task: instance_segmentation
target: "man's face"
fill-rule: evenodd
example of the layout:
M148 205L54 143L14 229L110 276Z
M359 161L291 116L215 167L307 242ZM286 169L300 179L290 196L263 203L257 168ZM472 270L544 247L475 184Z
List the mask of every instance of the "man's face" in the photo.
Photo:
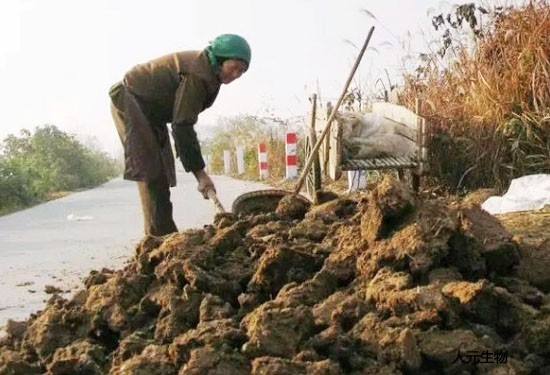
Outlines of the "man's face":
M247 65L244 61L234 59L230 59L223 62L220 68L219 76L220 80L223 84L228 84L241 76L247 69Z

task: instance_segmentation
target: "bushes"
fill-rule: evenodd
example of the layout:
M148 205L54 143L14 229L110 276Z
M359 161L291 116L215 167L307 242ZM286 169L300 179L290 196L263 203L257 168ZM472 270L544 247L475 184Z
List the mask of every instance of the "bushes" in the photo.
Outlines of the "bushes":
M495 187L501 191L508 186L511 179L525 174L550 172L550 38L550 6L547 1L538 0L518 8L497 7L491 11L471 4L465 4L455 8L454 14L436 16L433 20L434 27L442 33L441 48L423 56L424 60L415 73L406 75L403 96L404 103L412 108L415 98L421 97L427 105L425 114L435 128L431 151L432 174L442 183L453 190L487 187ZM474 35L473 40L465 41L468 34Z
M104 182L120 173L121 168L115 161L103 152L86 148L71 135L66 134L51 124L36 128L34 134L26 130L21 131L20 138L10 134L0 145L0 213L5 213L43 201L53 192L68 191L95 186Z

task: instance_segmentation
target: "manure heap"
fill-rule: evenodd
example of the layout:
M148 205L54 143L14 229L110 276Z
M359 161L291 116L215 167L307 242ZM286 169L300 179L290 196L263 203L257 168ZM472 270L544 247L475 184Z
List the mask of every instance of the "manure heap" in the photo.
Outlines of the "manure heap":
M25 321L8 323L7 335L0 344L0 374L294 374L550 374L550 306L548 285L537 285L521 274L522 250L496 218L481 210L479 205L441 198L416 197L403 185L388 176L367 193L336 199L310 209L292 201L283 202L274 213L232 219L225 217L204 228L184 231L162 238L144 238L136 248L136 254L124 269L94 271L84 280L85 288L69 300L55 295L42 310Z

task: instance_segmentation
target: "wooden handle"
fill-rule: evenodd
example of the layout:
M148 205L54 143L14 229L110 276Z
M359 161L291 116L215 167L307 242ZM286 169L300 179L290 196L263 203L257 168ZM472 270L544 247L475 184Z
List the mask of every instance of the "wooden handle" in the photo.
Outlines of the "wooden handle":
M223 206L219 200L214 190L208 190L207 193L208 198L213 201L214 204L218 213L224 213L226 212Z
M327 121L327 123L324 129L310 153L309 157L306 162L294 189L294 194L299 194L309 170L314 160L314 157L317 153L323 140L330 129L330 126L336 114L338 109L345 97L349 86L357 69L365 51L369 43L374 30L374 25L370 30L363 46L358 56L346 82L342 93L338 101L334 107Z

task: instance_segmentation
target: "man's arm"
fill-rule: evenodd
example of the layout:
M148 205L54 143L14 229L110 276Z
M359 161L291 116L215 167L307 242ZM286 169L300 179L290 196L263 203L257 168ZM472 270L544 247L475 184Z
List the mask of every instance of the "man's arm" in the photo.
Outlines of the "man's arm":
M197 77L190 75L183 77L176 93L173 116L172 131L176 149L178 155L186 172L192 172L195 176L199 184L198 189L206 198L207 190L216 190L210 178L204 170L205 164L202 154L199 142L194 126L197 121L199 113L203 110L206 99L206 89L204 83Z
M176 93L172 118L172 132L178 156L179 156L184 168L188 172L195 172L199 170L204 169L205 165L201 152L200 146L194 126L198 119L198 115L203 109L204 103L206 99L206 89L204 84L201 79L193 75L183 75Z
M196 172L205 168L205 163L203 159L199 142L196 132L193 125L182 123L172 125L172 131L176 149L178 155L186 172L192 172L196 175Z
M193 126L180 124L172 127L173 134L176 146L176 150L184 167L187 172L192 172L198 181L198 190L203 194L204 198L208 198L207 194L210 189L216 192L214 184L204 169L205 165L196 133Z

